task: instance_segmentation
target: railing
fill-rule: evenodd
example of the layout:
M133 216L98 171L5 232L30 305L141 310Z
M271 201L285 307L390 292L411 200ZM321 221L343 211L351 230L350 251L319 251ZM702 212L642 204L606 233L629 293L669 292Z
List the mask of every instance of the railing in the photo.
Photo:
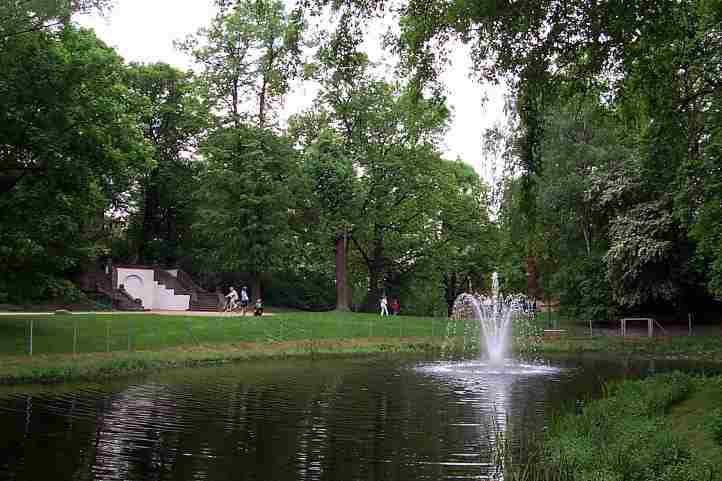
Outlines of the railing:
M128 292L121 288L119 289L114 288L112 280L112 276L101 271L97 271L84 274L81 279L81 289L95 291L103 294L109 297L114 308L121 310L142 310L142 303L140 306L133 297Z
M446 337L451 324L460 324L464 321L398 316L381 317L365 315L349 318L340 318L334 323L316 323L303 316L265 315L261 317L220 314L216 316L191 316L173 315L163 316L163 322L158 322L158 316L150 314L124 314L88 315L75 313L66 315L0 316L0 324L5 334L0 340L0 358L7 356L125 352L139 350L155 350L175 347L222 344L241 342L315 341L325 339L348 339L414 337Z
M200 293L205 293L206 291L195 283L193 279L184 271L178 268L177 278L179 282L185 286L188 290L193 291Z
M195 300L196 292L188 289L174 276L164 270L158 269L154 269L154 280L162 284L167 288L173 290L175 295L189 295L191 301Z

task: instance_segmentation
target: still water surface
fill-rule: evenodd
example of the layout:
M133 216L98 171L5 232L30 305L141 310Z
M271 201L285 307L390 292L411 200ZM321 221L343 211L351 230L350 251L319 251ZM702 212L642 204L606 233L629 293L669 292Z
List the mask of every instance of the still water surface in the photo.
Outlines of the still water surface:
M667 370L674 365L649 362L633 364L597 359L555 360L537 368L511 374L488 373L471 362L448 362L391 357L322 360L262 361L225 367L179 370L107 383L0 389L0 479L23 480L249 480L270 481L303 480L460 480L489 479L494 470L492 453L501 434L517 446L523 438L540 433L554 411L599 393L601 383L610 378L644 375L649 370Z

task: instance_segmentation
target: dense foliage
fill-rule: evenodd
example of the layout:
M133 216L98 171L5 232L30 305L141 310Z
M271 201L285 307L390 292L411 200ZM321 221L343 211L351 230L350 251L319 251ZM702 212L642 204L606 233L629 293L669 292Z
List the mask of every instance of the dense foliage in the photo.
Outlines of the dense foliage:
M104 216L131 186L132 180L147 158L146 145L142 140L135 103L123 79L124 65L116 53L102 44L93 33L68 26L59 31L39 31L11 37L4 42L0 51L0 105L0 208L0 263L3 267L0 279L0 296L15 298L23 296L44 298L73 291L66 278L106 252Z
M208 26L176 44L195 60L195 72L184 72L164 64L127 64L92 34L73 25L74 13L108 8L108 2L9 2L0 11L0 303L80 296L71 280L107 261L182 266L210 289L242 282L273 302L313 309L375 309L381 293L401 298L404 312L447 312L460 291L487 288L490 272L500 270L503 288L557 300L575 316L604 320L625 311L655 309L685 313L722 296L722 94L722 7L714 0L608 2L407 0L393 5L400 24L385 39L399 57L394 72L371 62L365 37L375 17L392 7L378 1L304 1L290 11L278 0L215 1L216 14ZM509 122L479 140L506 168L498 185L486 185L467 164L441 158L442 142L452 116L440 80L452 39L471 44L476 72L483 78L510 83ZM314 82L318 93L312 106L283 122L282 102L298 82Z
M575 314L601 319L620 311L661 309L685 312L720 294L719 247L720 201L719 192L720 94L722 87L722 8L719 2L709 0L606 2L561 1L475 2L435 2L412 0L402 8L401 33L398 42L407 70L422 82L437 83L451 38L471 43L478 75L492 80L504 78L512 85L514 122L501 142L514 174L505 178L500 226L509 246L503 264L528 277L529 290L541 295L560 298Z

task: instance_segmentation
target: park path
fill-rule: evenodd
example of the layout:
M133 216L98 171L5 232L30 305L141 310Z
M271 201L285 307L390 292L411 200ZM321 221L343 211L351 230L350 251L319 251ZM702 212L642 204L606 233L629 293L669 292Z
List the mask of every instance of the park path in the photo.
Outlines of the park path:
M95 315L114 314L156 314L165 315L188 316L200 316L223 317L243 317L243 313L237 312L196 311L182 311L160 310L149 310L147 311L72 311L72 314L91 314ZM17 316L54 315L54 311L0 311L0 316L4 315ZM270 312L264 312L263 316L274 315ZM250 311L246 316L252 316L252 311Z

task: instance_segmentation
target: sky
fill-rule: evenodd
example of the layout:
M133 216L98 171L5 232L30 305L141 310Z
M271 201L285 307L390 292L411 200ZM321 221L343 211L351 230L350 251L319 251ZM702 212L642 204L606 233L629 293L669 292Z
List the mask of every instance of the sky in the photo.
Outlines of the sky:
M193 67L191 58L173 48L173 41L182 39L209 24L214 13L213 0L122 0L115 3L113 9L102 17L95 15L86 15L76 18L80 24L94 29L99 37L108 45L114 47L125 60L148 63L161 61L183 69L189 69ZM453 118L442 149L444 157L448 159L460 158L471 165L488 181L492 181L490 161L485 161L481 145L481 137L484 129L503 119L503 104L504 88L496 86L484 86L470 78L470 68L469 49L457 45L452 51L450 65L442 77L449 94L448 101L453 113ZM316 88L301 85L287 96L284 110L287 116L311 105ZM376 52L381 57L383 52Z

